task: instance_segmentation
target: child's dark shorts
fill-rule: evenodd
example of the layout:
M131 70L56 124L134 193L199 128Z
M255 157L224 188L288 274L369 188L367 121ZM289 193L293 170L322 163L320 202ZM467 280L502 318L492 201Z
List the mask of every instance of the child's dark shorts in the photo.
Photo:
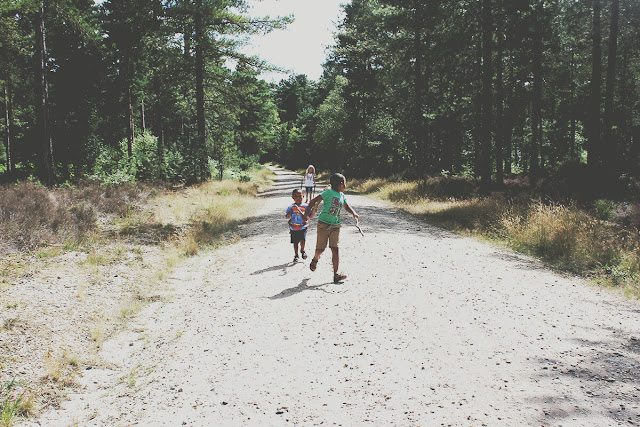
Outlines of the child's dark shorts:
M301 241L306 241L306 237L307 229L303 229L305 230L290 230L291 239L291 243L298 243Z
M311 193L313 189L313 187L309 187L305 186L306 193Z

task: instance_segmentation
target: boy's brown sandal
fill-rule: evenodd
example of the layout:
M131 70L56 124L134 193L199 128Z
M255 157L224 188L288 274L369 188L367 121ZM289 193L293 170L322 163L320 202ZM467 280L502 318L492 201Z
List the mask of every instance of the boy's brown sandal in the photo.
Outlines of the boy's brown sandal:
M309 267L311 271L315 271L317 266L318 260L314 258L310 263Z
M338 283L342 281L348 277L345 274L335 273L333 279L334 283Z

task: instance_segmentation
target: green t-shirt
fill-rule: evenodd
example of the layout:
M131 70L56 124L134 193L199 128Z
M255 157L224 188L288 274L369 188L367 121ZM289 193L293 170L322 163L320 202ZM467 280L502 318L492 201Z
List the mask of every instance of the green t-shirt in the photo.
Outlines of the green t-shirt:
M340 216L343 205L347 202L344 193L338 192L332 189L327 189L320 194L323 200L323 207L322 211L318 217L318 221L332 225L340 225L341 223Z

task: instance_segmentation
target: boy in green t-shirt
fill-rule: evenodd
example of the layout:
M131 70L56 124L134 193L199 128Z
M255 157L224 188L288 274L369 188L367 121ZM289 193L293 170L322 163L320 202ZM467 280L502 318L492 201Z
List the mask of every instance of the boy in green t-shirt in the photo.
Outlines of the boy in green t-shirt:
M320 256L326 248L328 244L332 251L333 276L334 284L346 279L346 275L342 274L338 272L339 262L339 253L338 248L341 223L340 215L343 207L349 213L358 221L359 217L357 213L348 205L344 193L346 186L346 179L343 174L336 173L331 176L330 180L331 188L325 190L319 195L313 198L310 202L303 216L303 220L307 221L307 212L312 212L315 205L323 200L323 207L322 211L318 217L317 238L315 254L310 264L311 271L315 271Z

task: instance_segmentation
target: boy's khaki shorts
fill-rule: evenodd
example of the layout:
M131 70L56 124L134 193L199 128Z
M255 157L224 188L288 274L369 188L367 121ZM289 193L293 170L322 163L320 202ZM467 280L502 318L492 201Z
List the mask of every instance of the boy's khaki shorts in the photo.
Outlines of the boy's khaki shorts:
M337 248L339 244L340 225L331 225L321 222L317 222L317 234L316 249L320 249L322 250L326 249L328 243L330 248Z

